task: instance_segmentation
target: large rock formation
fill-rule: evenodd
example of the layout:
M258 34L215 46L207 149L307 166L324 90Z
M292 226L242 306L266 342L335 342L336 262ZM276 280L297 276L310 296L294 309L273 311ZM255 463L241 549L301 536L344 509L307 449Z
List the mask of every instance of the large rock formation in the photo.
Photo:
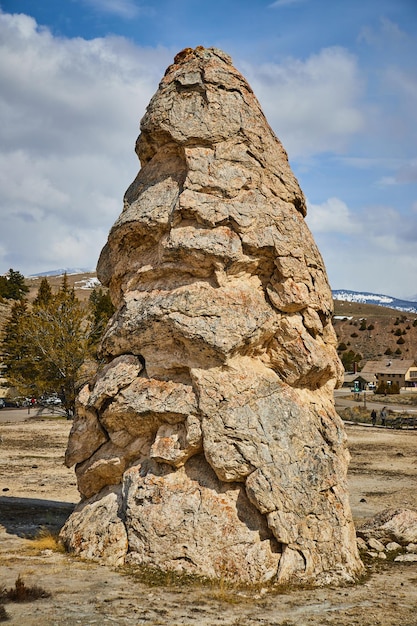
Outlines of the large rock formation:
M197 574L253 582L270 580L319 584L352 581L361 571L346 487L348 456L343 426L334 408L332 391L343 375L331 322L332 299L323 262L304 220L306 203L283 148L269 126L250 87L223 51L200 48L183 50L168 69L141 122L141 133L135 146L142 168L125 195L123 210L112 229L98 264L98 278L108 287L117 310L106 331L100 351L107 364L81 393L66 455L67 466L75 464L82 501L61 532L67 547L83 557L103 558L114 564L129 562Z

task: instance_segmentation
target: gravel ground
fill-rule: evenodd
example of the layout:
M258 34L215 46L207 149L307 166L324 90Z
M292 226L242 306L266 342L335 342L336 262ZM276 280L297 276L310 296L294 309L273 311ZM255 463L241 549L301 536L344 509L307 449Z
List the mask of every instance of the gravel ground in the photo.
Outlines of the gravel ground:
M372 626L417 626L417 563L397 563L375 560L367 564L368 575L360 584L343 588L261 590L243 592L221 585L192 585L174 578L156 582L124 568L116 569L77 559L53 549L50 536L60 528L78 499L74 473L63 466L63 456L71 423L61 419L26 417L24 422L9 421L3 412L0 428L0 589L12 589L19 575L27 587L36 585L48 592L51 596L24 603L6 602L5 609L10 618L7 624L23 626L57 626L121 624L224 626ZM397 431L346 426L352 458L349 474L352 511L357 525L388 507L417 508L417 431Z

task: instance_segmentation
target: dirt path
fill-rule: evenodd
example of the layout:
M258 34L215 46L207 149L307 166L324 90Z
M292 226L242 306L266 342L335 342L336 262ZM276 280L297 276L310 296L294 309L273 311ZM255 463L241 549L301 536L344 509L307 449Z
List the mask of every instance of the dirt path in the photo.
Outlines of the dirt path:
M78 560L50 549L39 540L27 539L37 535L41 526L54 531L60 527L78 498L73 471L63 467L63 455L71 423L64 420L32 420L22 423L0 423L0 587L12 588L19 574L27 585L38 585L51 593L51 597L24 604L7 604L6 609L11 618L8 624L22 626L66 626L102 624L156 625L241 626L417 626L417 564L371 562L367 581L353 587L294 590L276 593L263 590L244 594L224 587L189 587L179 581L151 586L132 573ZM417 431L396 431L347 426L352 457L349 478L353 514L357 525L390 505L417 509Z

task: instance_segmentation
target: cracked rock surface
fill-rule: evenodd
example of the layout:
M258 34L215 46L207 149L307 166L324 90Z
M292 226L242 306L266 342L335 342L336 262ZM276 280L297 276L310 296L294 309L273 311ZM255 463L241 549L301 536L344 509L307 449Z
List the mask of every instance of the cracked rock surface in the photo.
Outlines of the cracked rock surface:
M200 575L255 583L269 581L318 584L352 582L362 571L348 499L346 477L349 458L343 425L334 408L333 390L343 377L331 321L332 297L322 259L305 222L305 201L282 146L270 128L248 83L221 50L200 48L183 50L169 67L147 109L135 148L142 167L125 195L123 212L114 224L98 264L98 277L110 290L116 310L102 341L101 352L106 364L91 384L82 389L66 455L67 466L75 463L81 501L60 533L68 549L84 557L105 560L113 564L132 563Z

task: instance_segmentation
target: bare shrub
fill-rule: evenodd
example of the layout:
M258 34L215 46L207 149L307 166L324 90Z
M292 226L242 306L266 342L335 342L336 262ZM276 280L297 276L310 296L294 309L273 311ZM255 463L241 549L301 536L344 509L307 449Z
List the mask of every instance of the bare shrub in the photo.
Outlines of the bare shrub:
M0 593L0 601L24 602L28 602L42 598L48 598L51 594L39 587L35 586L26 586L20 575L19 575L15 583L15 587L8 590L3 589Z

